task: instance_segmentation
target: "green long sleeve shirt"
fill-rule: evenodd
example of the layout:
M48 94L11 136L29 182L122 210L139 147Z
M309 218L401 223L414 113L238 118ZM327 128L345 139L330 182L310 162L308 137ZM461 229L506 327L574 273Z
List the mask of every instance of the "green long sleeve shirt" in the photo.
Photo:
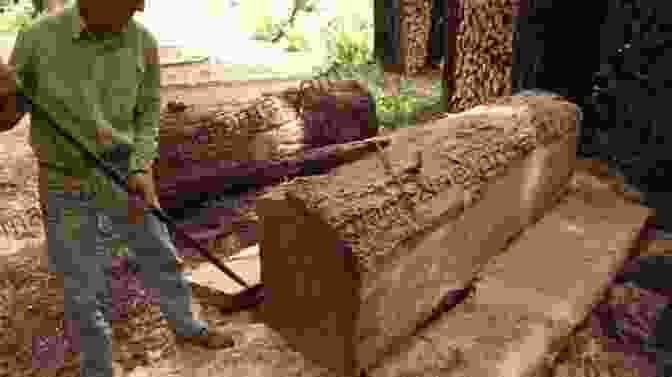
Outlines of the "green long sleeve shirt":
M157 157L160 110L160 71L157 39L143 26L132 18L124 32L95 35L84 30L76 0L60 14L40 18L27 30L19 34L15 43L13 56L19 84L29 97L46 109L68 107L69 111L60 113L50 112L49 116L95 154L101 156L107 147L98 144L96 137L97 128L108 128L112 130L115 143L124 143L132 147L130 170L146 168ZM31 143L41 164L48 166L48 189L63 190L65 175L82 178L85 190L93 190L101 200L128 200L114 193L108 180L94 173L93 166L76 147L56 132L47 116L37 108L31 114Z

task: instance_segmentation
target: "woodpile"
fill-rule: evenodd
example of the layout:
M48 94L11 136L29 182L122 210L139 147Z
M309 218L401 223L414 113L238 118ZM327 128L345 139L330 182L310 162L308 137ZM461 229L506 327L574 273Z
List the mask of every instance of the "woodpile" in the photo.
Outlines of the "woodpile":
M431 22L432 0L402 0L401 30L401 55L403 58L405 74L413 75L419 72L426 65L428 54L428 48Z
M469 285L479 267L506 247L508 240L532 223L554 203L569 180L575 158L577 109L575 105L548 97L504 97L492 106L483 106L462 114L452 114L432 124L406 129L391 135L391 144L353 163L341 166L324 175L298 178L277 187L257 201L257 212L261 220L261 274L269 295L262 309L265 322L283 335L291 346L313 361L347 375L355 375L374 364L399 340L412 334L446 299L447 294L454 298Z
M464 0L464 26L457 36L457 56L454 75L455 89L450 106L452 112L460 112L478 105L484 104L496 97L511 95L513 4L512 0Z

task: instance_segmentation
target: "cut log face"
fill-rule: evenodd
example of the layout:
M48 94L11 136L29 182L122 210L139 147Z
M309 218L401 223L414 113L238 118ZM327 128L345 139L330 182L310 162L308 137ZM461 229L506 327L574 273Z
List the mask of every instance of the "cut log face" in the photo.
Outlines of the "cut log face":
M640 231L651 214L649 209L628 202L615 193L601 190L570 193L537 223L530 227L502 254L492 259L481 272L472 296L428 325L397 351L389 354L368 374L372 377L435 376L439 374L448 377L522 377L541 376L547 361L552 361L566 345L572 330L584 320L594 305L601 300L614 274L621 269L630 249L635 245Z
M523 307L530 312L542 313L556 321L565 321L575 326L583 320L597 301L604 296L607 285L624 264L630 249L638 238L646 220L652 214L650 209L626 202L615 193L596 190L592 192L581 192L572 194L527 232L504 254L492 259L480 274L481 278L476 285L476 302Z
M307 357L344 374L351 375L375 363L390 346L413 332L420 323L428 319L448 293L466 288L479 267L506 247L507 241L521 231L556 201L570 177L575 157L577 106L548 97L512 97L500 100L497 105L478 108L466 113L454 114L426 126L406 129L394 134L388 148L351 164L338 167L327 175L300 178L278 187L257 201L257 210L261 220L261 241L262 279L270 294L263 308L267 323L286 337L289 343Z

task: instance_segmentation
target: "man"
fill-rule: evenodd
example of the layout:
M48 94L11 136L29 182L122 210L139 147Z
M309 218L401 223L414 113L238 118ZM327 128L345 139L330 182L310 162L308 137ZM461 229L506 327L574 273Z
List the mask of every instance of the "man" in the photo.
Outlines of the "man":
M31 142L39 162L40 197L45 198L48 259L50 268L64 275L64 304L67 323L74 323L81 354L81 377L113 377L111 334L107 310L100 297L106 286L103 270L111 258L96 242L99 229L98 214L105 213L119 233L125 236L140 265L145 285L160 290L160 308L180 340L193 342L211 348L233 346L232 337L194 318L191 308L191 292L188 282L180 270L177 254L166 227L144 209L149 205L159 206L151 173L152 163L156 156L160 109L160 71L157 41L142 25L131 18L135 12L144 10L144 0L78 0L61 12L38 19L30 29L18 35L8 66L0 63L0 131L11 129L21 118L25 109L17 107L17 85L37 104L31 115ZM74 145L58 134L51 121L72 134L91 151L114 164L128 175L129 188L143 200L132 201L126 193L113 190L110 179L96 173L93 166ZM68 107L68 112L45 114L43 108ZM122 153L124 145L130 153Z

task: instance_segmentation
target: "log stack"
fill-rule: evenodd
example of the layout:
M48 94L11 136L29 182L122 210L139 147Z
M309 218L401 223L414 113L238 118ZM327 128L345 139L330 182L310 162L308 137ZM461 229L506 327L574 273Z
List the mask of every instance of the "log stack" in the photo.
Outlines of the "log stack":
M457 56L454 75L455 83L455 89L450 106L452 112L459 112L486 103L494 98L511 94L513 6L512 0L464 0L464 26L457 36Z
M426 66L431 23L432 0L404 0L402 3L401 28L401 41L402 53L405 73L412 76L417 73Z
M509 240L542 215L559 197L570 177L575 159L577 106L551 97L503 97L491 106L478 107L466 113L454 114L428 125L405 129L391 135L391 144L353 163L341 166L322 176L302 177L277 187L257 201L257 212L261 220L261 275L269 294L262 308L265 323L280 332L292 347L309 359L346 375L355 375L374 364L401 339L410 336L445 300L454 300L468 287L476 272L488 259L504 250Z

